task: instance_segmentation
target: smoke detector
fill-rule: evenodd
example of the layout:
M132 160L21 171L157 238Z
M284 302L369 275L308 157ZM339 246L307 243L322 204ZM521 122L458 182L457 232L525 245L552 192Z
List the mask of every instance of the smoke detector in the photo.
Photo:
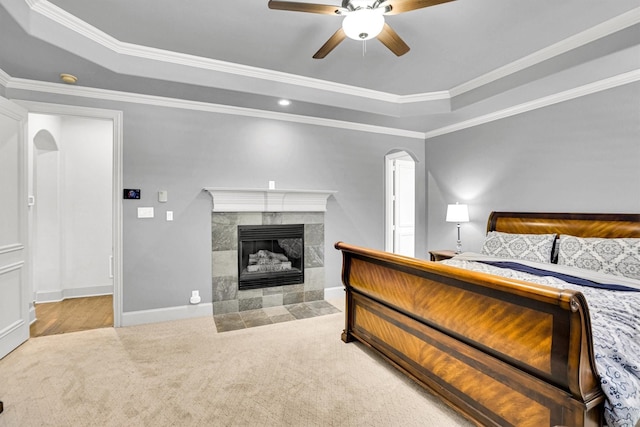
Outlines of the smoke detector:
M61 73L63 74L60 74L60 78L64 83L69 84L74 84L77 82L78 78L76 76L69 74L65 73Z

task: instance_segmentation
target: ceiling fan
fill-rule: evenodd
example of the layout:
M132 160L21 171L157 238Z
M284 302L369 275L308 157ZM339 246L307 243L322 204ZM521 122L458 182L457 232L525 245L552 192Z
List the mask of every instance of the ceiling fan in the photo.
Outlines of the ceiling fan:
M342 5L338 6L286 1L270 0L267 6L271 9L344 16L342 25L313 56L314 59L321 59L325 57L340 43L347 37L356 40L368 40L375 37L396 55L400 56L408 52L410 48L400 37L385 21L383 15L393 15L452 1L454 0L342 0Z

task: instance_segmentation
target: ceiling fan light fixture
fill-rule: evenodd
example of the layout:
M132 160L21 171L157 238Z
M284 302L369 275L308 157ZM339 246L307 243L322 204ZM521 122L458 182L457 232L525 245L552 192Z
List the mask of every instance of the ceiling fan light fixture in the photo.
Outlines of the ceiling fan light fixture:
M342 27L347 37L356 40L368 40L377 37L383 29L385 22L383 15L373 9L359 9L348 14L344 19L342 23Z

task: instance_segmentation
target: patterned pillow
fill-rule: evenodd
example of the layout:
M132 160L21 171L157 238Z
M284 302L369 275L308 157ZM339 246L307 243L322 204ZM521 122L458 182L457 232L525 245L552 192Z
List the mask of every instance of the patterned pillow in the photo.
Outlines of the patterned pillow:
M618 238L614 239L600 238L583 238L561 234L558 260L558 264L591 270L607 274L611 274L640 280L640 238Z
M525 260L543 263L551 263L551 258L552 250L556 236L555 234L516 234L491 231L486 236L481 252L483 254L504 258Z

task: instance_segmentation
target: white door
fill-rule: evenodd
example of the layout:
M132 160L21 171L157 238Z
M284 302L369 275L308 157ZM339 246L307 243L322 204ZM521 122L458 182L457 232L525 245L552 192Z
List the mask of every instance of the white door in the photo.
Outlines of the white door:
M27 238L26 215L27 204L26 189L27 168L26 155L26 137L27 111L0 96L0 358L2 358L29 338L29 286L26 274L27 270L26 263Z
M389 154L385 157L386 181L386 191L385 251L413 257L415 253L415 160L403 150Z
M395 220L394 229L394 253L413 257L415 245L415 163L411 160L395 159L395 186L394 190L395 202L394 206L395 210L394 216Z

